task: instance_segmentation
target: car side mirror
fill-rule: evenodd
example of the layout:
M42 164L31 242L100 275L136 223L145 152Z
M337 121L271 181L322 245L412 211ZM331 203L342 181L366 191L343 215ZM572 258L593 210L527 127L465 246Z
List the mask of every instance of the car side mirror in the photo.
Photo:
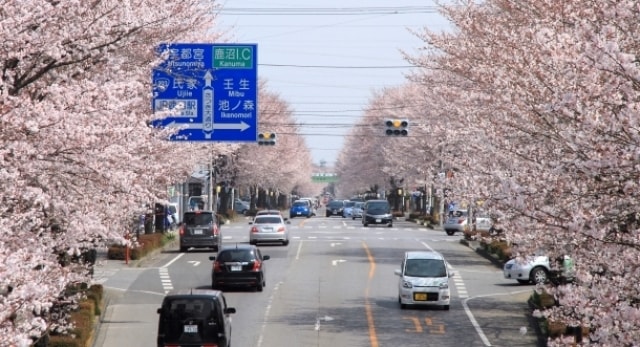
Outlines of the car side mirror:
M398 276L401 276L402 274L402 270L400 269L396 269L395 271L394 269L394 274Z
M216 258L216 256L209 256L209 260L214 261Z
M265 260L269 260L270 258L270 256L268 255L264 255L262 259L264 261Z
M158 308L157 311L158 314L161 314L162 312L162 308Z
M248 224L251 225L254 223L251 221L249 221Z
M231 314L236 313L236 309L233 307L227 307L224 311L225 314Z

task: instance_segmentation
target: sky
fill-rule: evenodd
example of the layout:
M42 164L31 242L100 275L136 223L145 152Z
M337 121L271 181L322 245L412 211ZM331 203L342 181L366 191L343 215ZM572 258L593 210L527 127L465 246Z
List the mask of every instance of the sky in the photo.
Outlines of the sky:
M422 0L367 0L349 1L325 0L321 1L299 0L280 1L274 0L222 0L216 29L230 32L225 38L230 42L257 44L258 54L258 78L266 80L269 91L277 94L290 105L311 153L314 164L330 167L334 165L351 127L362 115L374 92L404 84L411 67L402 57L401 50L415 56L424 45L410 30L419 31L425 27L437 32L449 30L449 22L438 13L434 2Z

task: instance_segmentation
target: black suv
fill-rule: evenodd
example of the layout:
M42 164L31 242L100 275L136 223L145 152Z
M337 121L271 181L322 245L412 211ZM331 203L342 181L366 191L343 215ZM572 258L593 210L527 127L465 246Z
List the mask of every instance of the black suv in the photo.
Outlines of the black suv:
M190 211L183 214L183 221L180 226L179 234L180 252L186 252L190 247L199 248L212 248L217 251L221 241L219 224L213 211Z
M345 201L343 200L331 200L327 206L326 207L326 214L325 212L326 217L330 217L333 215L344 217L344 213Z
M214 290L194 289L190 290L178 290L169 292L164 298L161 306L157 311L159 318L157 341L157 347L179 346L184 347L196 347L212 345L222 347L229 347L231 343L231 319L228 315L236 312L235 308L227 306L226 300L222 292Z
M225 287L253 287L258 291L262 291L266 284L265 273L266 271L264 261L270 259L270 255L262 255L260 249L254 245L240 244L233 246L229 246L222 249L218 252L217 256L210 256L209 259L213 261L212 276L212 288L215 289Z

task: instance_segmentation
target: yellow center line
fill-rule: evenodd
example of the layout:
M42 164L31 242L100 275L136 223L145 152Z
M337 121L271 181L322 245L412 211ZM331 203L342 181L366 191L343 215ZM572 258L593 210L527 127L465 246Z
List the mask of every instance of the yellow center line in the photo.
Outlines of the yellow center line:
M367 256L370 266L367 285L365 291L365 309L367 320L369 332L369 336L371 344L371 347L379 347L375 326L371 306L369 301L370 289L371 282L374 276L376 264L373 256L372 255L365 242L362 243L362 244Z

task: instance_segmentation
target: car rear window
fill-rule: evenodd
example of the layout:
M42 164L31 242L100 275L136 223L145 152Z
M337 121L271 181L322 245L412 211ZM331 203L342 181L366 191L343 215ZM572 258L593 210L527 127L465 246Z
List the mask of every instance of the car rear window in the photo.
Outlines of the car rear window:
M241 250L226 250L222 252L218 255L218 260L223 263L228 262L246 262L253 261L255 258L251 250L246 250L239 249Z
M343 201L339 201L335 200L329 203L329 207L342 207L344 205Z
M264 217L257 218L254 220L254 224L273 224L282 223L282 221L280 217L276 216L268 216Z
M175 298L166 300L163 306L164 310L163 314L162 325L165 341L186 342L186 339L196 339L192 342L199 342L203 339L209 339L217 337L218 331L217 327L208 323L212 318L217 316L217 312L215 311L213 302L211 300L190 298ZM185 334L185 320L190 320L191 325L194 330L192 334Z
M184 217L184 223L188 226L196 226L211 225L214 220L213 213L186 213Z
M293 206L308 206L308 203L303 201L297 201L293 203Z

